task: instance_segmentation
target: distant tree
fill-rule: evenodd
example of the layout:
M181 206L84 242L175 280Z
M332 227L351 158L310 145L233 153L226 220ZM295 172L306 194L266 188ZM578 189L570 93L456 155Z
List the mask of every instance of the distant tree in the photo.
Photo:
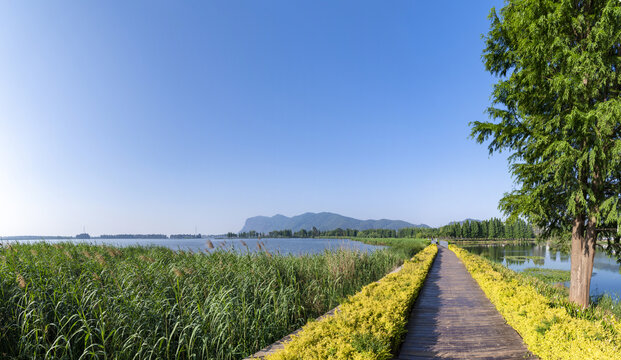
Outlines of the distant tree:
M496 237L496 230L493 221L489 221L488 224L488 238L492 239Z
M319 236L320 233L318 229L314 226L312 228L312 236L315 237Z
M500 208L513 219L523 215L542 230L544 236L571 233L571 270L570 301L587 307L597 239L606 239L614 247L619 245L621 208L621 4L619 0L563 1L543 0L537 1L509 0L499 13L492 9L490 16L491 28L486 37L486 48L483 53L486 69L499 78L492 91L492 105L487 112L496 122L473 122L472 135L480 144L490 139L489 153L508 151L512 174L518 187L501 199Z
M477 229L478 238L486 238L487 236L487 226L485 225L485 221L481 221L477 223Z
M502 230L503 234L502 238L509 239L509 238L514 239L520 239L519 234L514 233L513 229L514 231L515 222L509 222L502 225L503 232Z

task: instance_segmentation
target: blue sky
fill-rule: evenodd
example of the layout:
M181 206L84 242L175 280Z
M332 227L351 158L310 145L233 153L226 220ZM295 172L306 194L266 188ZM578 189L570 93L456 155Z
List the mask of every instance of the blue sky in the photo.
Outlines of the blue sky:
M469 139L469 121L484 120L493 78L485 72L480 58L489 10L502 2L344 1L225 1L47 2L0 2L0 139L0 235L33 234L76 234L84 225L89 233L172 233L189 232L216 233L240 230L247 216L329 211L362 219L391 218L438 226L457 219L499 216L497 205L501 195L513 187L505 156L488 156L487 148Z

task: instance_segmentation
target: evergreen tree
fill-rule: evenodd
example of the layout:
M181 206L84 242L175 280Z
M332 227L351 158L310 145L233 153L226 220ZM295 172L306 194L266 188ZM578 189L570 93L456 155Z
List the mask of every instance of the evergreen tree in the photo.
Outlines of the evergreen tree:
M510 153L511 172L519 186L501 199L500 208L513 219L523 215L544 231L546 236L571 232L571 273L570 300L582 306L588 306L594 255L598 238L615 238L618 244L621 237L621 73L621 4L618 0L548 1L509 0L501 12L491 11L491 28L486 38L487 46L483 53L486 69L500 78L494 87L489 114L496 122L473 122L472 134L480 144L490 138L489 153L505 150Z
M473 238L480 238L480 223L478 222L473 222L473 229L472 234Z
M488 238L492 239L496 237L496 231L495 227L494 222L490 220L488 223Z

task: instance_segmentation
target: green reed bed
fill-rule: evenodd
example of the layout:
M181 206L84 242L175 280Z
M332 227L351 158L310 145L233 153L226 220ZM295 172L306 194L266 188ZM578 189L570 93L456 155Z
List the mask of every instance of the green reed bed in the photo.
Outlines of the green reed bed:
M379 245L388 246L388 250L396 256L409 259L428 245L430 244L430 241L425 239L411 238L370 238L356 237L350 239L353 240L363 242L372 245Z
M0 358L37 359L240 359L273 342L338 304L341 299L356 292L364 285L380 278L400 263L403 257L387 250L368 253L341 251L305 256L281 256L264 252L245 254L228 251L217 251L211 254L172 251L161 247L135 247L121 248L67 243L54 245L41 244L0 246Z

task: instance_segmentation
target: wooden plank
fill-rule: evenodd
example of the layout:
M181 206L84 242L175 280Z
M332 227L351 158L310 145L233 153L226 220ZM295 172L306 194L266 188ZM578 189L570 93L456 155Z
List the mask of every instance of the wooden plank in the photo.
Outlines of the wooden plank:
M410 316L405 339L400 349L397 359L407 360L422 359L537 359L534 355L528 351L519 334L507 324L454 253L440 246L439 251L412 311Z

